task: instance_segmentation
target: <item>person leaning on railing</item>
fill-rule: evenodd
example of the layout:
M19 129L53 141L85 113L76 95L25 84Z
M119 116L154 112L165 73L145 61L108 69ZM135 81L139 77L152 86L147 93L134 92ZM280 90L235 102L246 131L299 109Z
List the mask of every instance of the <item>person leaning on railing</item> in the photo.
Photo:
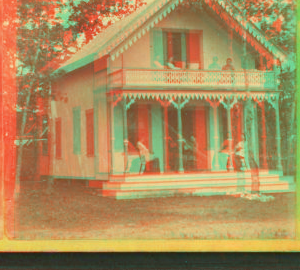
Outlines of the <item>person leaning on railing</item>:
M227 58L226 63L227 64L222 67L222 70L227 71L234 71L235 69L233 65L233 60L231 58ZM224 75L227 77L225 78L228 78L231 84L234 84L235 80L234 82L234 75L232 72L229 76L229 74Z
M179 70L180 68L175 66L174 63L174 58L172 57L170 57L167 63L167 67L170 69Z

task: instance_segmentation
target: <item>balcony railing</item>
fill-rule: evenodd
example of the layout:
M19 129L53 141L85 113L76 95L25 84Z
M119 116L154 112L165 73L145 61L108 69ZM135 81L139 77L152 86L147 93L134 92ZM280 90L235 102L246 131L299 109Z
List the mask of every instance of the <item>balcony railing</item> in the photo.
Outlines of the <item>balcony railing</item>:
M274 89L276 86L276 77L275 72L271 71L244 70L240 71L223 71L201 70L162 70L128 69L120 69L111 73L109 79L110 87L115 88L130 88L173 87L183 87L215 89L234 88L238 89L253 88L258 90L269 89Z

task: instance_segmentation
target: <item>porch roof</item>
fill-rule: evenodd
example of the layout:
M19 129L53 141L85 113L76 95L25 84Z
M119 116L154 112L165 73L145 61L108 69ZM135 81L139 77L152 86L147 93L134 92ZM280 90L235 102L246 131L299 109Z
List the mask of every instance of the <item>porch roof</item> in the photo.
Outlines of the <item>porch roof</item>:
M117 22L98 35L89 43L76 53L68 60L60 66L59 70L63 70L66 72L70 72L86 65L106 55L110 55L113 60L125 51L147 32L157 24L178 6L184 0L150 0L148 4L142 7L132 14ZM241 11L227 1L221 0L204 0L205 4L209 7L230 27L238 33L259 52L264 48L271 55L281 60L283 67L287 61L285 53L277 46L273 44L267 38L253 23L244 20ZM192 2L192 5L197 8L202 1L198 0Z

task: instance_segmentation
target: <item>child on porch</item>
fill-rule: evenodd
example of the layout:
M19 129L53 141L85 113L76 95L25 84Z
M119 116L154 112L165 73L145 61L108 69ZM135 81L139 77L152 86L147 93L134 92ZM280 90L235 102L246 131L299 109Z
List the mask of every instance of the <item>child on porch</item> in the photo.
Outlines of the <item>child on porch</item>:
M246 169L250 166L247 166L248 162L246 162L247 157L244 155L247 153L246 146L246 138L244 134L241 134L241 141L236 145L235 150L235 156L237 157L236 161L238 162L235 162L240 164L236 164L238 170L243 171L248 170Z

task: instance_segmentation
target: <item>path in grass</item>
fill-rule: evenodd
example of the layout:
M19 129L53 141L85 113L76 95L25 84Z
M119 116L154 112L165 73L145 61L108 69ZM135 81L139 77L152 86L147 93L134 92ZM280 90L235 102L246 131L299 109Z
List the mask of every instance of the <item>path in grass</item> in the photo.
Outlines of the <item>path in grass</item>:
M233 238L246 239L293 238L295 233L295 195L291 193L281 194L274 194L275 200L268 202L253 201L229 196L195 197L191 196L185 197L157 198L126 200L117 200L110 198L104 198L88 193L84 186L70 186L61 184L56 187L53 194L47 195L44 188L34 191L29 187L20 197L16 213L18 237L22 239L161 239L208 239Z

